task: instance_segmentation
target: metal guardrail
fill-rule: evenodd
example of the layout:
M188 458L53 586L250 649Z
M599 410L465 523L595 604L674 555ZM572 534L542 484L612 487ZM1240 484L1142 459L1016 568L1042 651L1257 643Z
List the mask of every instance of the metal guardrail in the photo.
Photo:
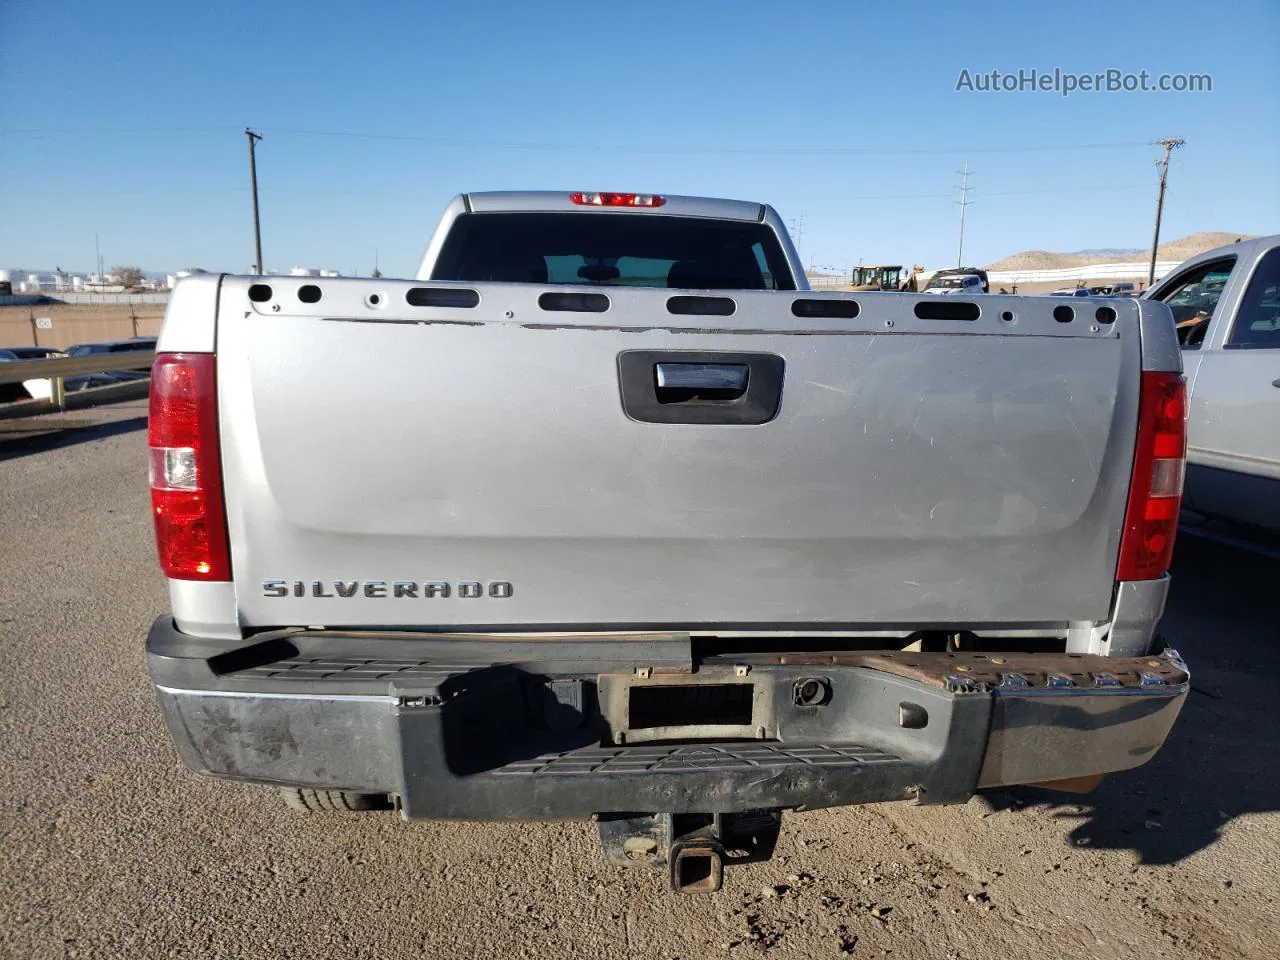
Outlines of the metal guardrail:
M52 391L49 399L20 400L0 405L0 411L18 413L29 411L35 413L66 409L65 379L101 373L135 370L150 366L155 356L155 351L122 351L122 352L49 359L6 361L0 363L0 384L21 383L28 380L47 379L51 381Z
M810 288L814 290L827 289L838 289L847 288L853 286L853 281L849 275L834 276L828 275L811 276L806 277Z
M49 290L36 293L0 295L0 306L13 305L101 304L118 305L159 304L168 303L169 291L128 294L92 293Z
M163 304L167 303L170 295L168 290L139 293L99 293L77 292L54 292L50 294L55 300L68 304L95 304L122 305Z

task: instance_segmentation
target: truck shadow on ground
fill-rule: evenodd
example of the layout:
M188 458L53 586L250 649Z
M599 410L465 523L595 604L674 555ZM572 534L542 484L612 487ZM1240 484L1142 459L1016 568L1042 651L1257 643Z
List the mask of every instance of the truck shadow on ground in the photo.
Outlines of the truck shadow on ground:
M0 421L0 462L11 460L83 443L106 439L114 436L146 429L147 419L146 415L103 423L86 419L61 419L42 422L40 418L18 421Z
M1215 842L1226 822L1245 814L1280 810L1280 768L1269 761L1280 753L1280 709L1276 709L1274 679L1280 672L1280 561L1185 535L1179 541L1173 569L1174 582L1159 633L1186 658L1192 674L1192 691L1166 745L1149 765L1108 778L1093 794L1077 795L1027 787L984 792L983 801L997 812L1029 807L1071 823L1066 842L1082 847L1134 850L1145 864L1174 864Z

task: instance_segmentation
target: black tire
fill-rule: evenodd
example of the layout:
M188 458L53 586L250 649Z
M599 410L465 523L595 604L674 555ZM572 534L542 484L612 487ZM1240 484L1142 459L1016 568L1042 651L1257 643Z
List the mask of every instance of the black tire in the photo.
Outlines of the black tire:
M295 811L310 813L317 812L354 812L392 809L392 803L386 794L369 794L344 791L289 788L279 788L286 806Z

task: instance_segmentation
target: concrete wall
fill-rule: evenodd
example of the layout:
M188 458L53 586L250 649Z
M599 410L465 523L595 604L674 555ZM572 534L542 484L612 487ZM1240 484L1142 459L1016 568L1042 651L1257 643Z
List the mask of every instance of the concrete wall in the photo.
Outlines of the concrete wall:
M98 305L43 304L41 305L0 307L0 347L37 345L64 348L78 343L129 338L135 336L155 336L159 331L163 317L163 304ZM38 318L49 318L52 322L51 329L41 329L36 322Z
M1133 262L1096 264L1053 270L1023 270L989 271L988 275L991 285L1015 283L1019 284L1046 283L1062 286L1072 286L1081 281L1087 281L1093 284L1103 284L1114 280L1145 281L1148 275L1149 262L1134 263ZM1157 280L1176 268L1182 261L1157 261L1155 273Z

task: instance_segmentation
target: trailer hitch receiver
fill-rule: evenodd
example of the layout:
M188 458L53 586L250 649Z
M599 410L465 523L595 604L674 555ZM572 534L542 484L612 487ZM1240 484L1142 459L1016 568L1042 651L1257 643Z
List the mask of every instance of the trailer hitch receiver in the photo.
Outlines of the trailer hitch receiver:
M718 842L708 839L697 838L679 842L672 847L670 858L670 880L673 891L683 893L710 893L718 891L723 884L724 851Z
M766 861L772 856L781 825L781 812L776 810L758 810L729 814L601 814L596 818L604 854L612 861L620 865L666 871L673 892L681 893L713 893L721 889L725 866Z

